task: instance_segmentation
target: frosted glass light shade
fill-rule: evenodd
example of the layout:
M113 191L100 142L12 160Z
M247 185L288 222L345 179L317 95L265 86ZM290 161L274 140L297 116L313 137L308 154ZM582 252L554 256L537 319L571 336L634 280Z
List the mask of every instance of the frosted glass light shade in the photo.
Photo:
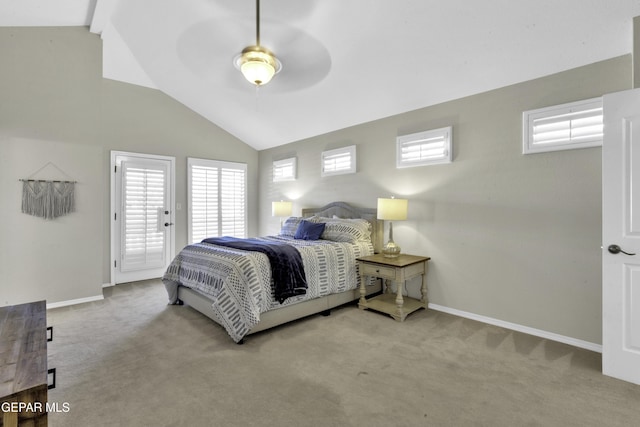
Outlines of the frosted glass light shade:
M269 63L257 60L249 60L251 61L244 62L241 66L241 71L246 79L253 84L260 85L268 83L272 78L275 73L275 69Z
M377 205L377 218L383 220L407 220L408 203L408 199L382 198L378 198Z
M244 49L240 55L236 57L234 61L236 66L242 73L245 78L250 82L258 86L266 84L271 80L276 73L280 71L281 64L272 52L261 46L249 46Z
M272 202L272 216L277 217L286 217L291 216L292 212L292 202L282 201L277 202Z

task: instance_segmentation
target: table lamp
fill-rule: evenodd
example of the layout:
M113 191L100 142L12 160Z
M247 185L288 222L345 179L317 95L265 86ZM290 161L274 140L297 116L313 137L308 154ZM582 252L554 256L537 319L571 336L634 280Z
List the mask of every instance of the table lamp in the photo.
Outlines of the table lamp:
M406 220L408 208L408 199L382 198L378 198L377 205L377 219L392 221L394 220ZM400 247L393 241L393 229L392 222L389 222L389 239L383 248L382 252L384 257L393 258L398 257L401 251Z
M292 212L292 202L288 201L273 201L272 204L272 216L276 217L280 217L280 224L282 227L282 218L291 216Z

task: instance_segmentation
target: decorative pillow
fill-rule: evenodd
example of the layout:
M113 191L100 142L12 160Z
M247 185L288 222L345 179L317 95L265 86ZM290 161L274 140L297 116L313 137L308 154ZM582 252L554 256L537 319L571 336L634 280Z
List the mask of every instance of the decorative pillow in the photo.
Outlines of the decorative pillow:
M290 217L286 219L281 228L279 235L284 236L294 237L300 223L303 217Z
M321 237L323 239L338 242L347 242L351 243L359 241L370 241L371 237L371 225L366 219L350 219L328 218L321 218L317 217L312 219L313 223L323 221L326 225Z
M301 220L294 236L295 239L310 240L318 240L323 233L325 229L325 223L316 223L304 220Z

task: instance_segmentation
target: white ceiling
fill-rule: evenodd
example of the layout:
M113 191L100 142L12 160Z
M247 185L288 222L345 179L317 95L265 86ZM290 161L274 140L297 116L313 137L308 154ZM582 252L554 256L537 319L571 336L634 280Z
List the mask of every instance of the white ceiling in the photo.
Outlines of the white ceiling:
M269 148L362 123L528 80L632 52L632 18L640 14L640 0L298 0L263 0L261 7L261 44L274 52L283 63L283 71L258 91L232 65L233 58L246 46L255 43L255 0L22 0L0 3L0 26L54 26L87 25L103 38L103 75L107 78L157 88L258 150Z

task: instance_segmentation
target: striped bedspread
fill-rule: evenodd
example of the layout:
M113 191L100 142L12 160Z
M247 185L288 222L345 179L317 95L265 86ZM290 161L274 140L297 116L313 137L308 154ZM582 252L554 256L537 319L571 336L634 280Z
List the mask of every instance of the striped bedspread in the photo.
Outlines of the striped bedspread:
M303 262L308 285L307 294L289 298L281 304L274 297L269 261L265 254L204 243L199 243L187 246L177 255L168 268L163 278L169 297L169 303L174 304L177 300L177 289L179 285L186 286L206 295L214 301L212 307L216 321L224 327L234 341L238 342L258 323L263 312L303 301L357 288L359 285L356 258L374 253L370 242L343 243L324 240L309 241L295 239L285 236L269 236L258 238L267 241L286 242L296 247L300 252Z

